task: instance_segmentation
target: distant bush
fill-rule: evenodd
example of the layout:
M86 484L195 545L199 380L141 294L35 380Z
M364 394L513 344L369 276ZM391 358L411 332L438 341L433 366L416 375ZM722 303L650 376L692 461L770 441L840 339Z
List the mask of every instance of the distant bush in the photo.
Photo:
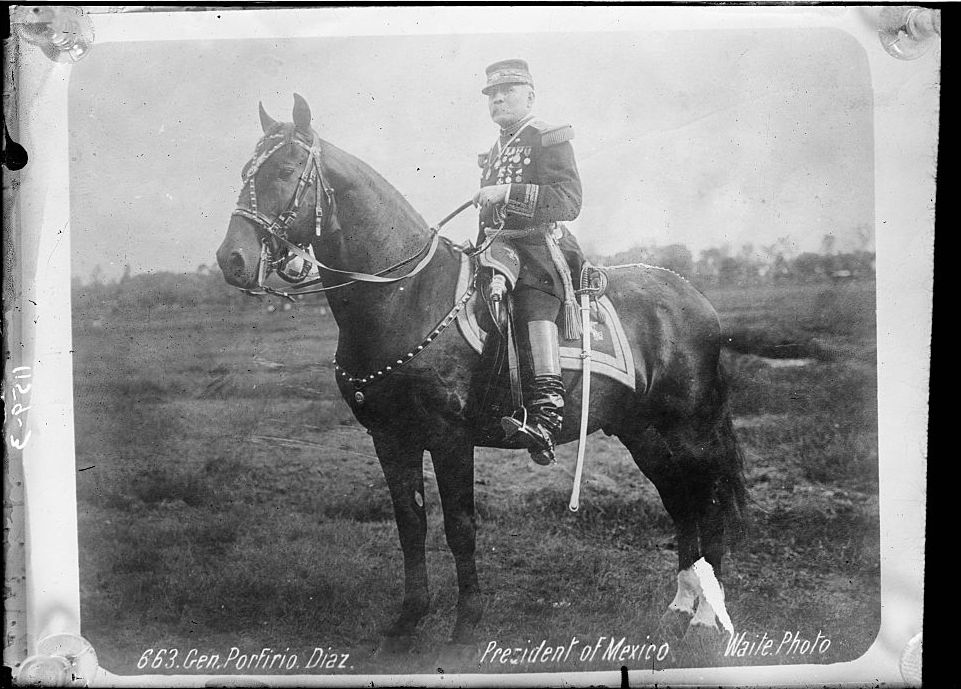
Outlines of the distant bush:
M129 276L118 282L81 284L78 280L73 282L73 293L74 307L82 310L98 308L143 309L158 307L171 307L194 308L200 305L256 305L256 301L234 288L227 285L219 274L209 273L176 273L160 271Z

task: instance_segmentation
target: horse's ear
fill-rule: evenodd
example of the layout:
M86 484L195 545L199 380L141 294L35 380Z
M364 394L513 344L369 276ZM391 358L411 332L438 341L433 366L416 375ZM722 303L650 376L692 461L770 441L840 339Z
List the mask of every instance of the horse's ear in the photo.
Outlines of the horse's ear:
M293 120L297 130L302 133L309 135L311 132L311 114L309 106L304 98L295 92L294 95Z
M262 103L263 102L259 102L259 113L262 126L264 133L267 133L271 128L277 124L277 122L267 114Z

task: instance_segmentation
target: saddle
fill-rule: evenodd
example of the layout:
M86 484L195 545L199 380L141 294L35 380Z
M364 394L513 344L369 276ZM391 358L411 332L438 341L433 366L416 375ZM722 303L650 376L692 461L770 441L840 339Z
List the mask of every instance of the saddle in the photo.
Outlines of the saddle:
M477 288L474 296L457 318L460 333L482 357L473 375L467 413L474 421L477 433L485 440L495 441L502 437L502 429L497 421L523 404L522 390L526 388L532 374L526 352L513 335L512 312L512 290L520 270L520 259L509 243L495 240L485 251L463 259L458 294L472 279ZM613 305L606 295L608 276L604 270L585 261L577 252L564 252L571 271L578 278L573 281L577 294L587 293L590 297L592 360L592 376L605 376L634 390L636 384L633 354ZM583 367L581 334L570 340L561 335L560 356L564 381L570 403L579 393ZM565 312L561 308L558 318L558 333L564 333ZM566 415L565 426L578 422L574 415Z
M474 304L475 316L484 332L494 331L503 335L509 330L508 326L510 294L518 279L521 267L519 256L512 246L503 240L495 239L485 250L473 255L475 283L481 296ZM573 281L576 294L589 293L592 301L592 307L596 310L597 299L605 294L608 284L606 272L584 260L576 246L572 247L561 246L561 250L571 275L580 277ZM568 316L561 310L557 318L558 332L565 333L565 320Z

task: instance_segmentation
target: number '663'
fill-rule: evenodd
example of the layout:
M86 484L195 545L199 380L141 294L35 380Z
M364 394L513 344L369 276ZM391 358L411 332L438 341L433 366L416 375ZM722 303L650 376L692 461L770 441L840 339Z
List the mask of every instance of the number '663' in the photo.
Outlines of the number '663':
M151 648L144 651L137 663L137 669L169 669L177 666L176 659L180 652L176 649L153 649Z

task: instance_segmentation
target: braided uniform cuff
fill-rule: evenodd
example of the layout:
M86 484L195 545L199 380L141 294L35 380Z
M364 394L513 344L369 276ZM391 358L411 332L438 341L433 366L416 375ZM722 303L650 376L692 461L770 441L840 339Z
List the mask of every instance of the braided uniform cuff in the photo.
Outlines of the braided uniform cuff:
M506 207L507 213L521 216L527 218L533 218L536 206L539 186L534 184L511 184Z

